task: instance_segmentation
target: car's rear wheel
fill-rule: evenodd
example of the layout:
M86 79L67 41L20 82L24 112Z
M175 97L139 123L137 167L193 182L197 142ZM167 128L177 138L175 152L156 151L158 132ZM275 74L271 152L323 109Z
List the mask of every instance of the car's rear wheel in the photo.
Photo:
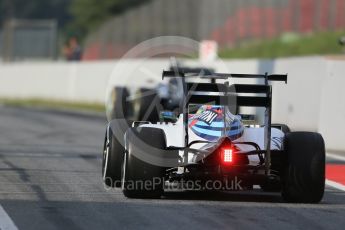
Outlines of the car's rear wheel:
M160 99L155 89L152 89L140 88L137 92L135 96L134 105L134 110L138 121L147 121L152 122L154 123L159 121L159 117L161 104L160 103Z
M307 132L292 132L285 135L284 147L286 156L283 174L282 193L283 198L288 202L307 203L316 203L320 202L324 194L325 182L325 146L324 141L321 135L317 133Z
M107 128L107 132L106 132L103 151L102 170L102 174L103 180L106 186L113 187L121 187L121 172L124 155L124 151L125 151L123 142L120 138L124 136L124 131L122 131L126 129L126 123L123 124L124 127L121 130L121 123L116 121L112 121ZM114 131L118 133L118 135L114 135Z
M133 107L132 103L129 99L130 94L127 88L123 87L114 87L111 93L107 107L107 117L109 121L115 119L132 119L133 117Z
M165 168L153 164L138 158L138 154L143 151L149 151L148 154L163 154L164 150L166 147L166 143L164 131L160 129L150 128L145 127L141 128L132 128L127 131L126 136L126 152L124 158L122 173L122 189L125 196L129 198L158 198L164 193L164 184Z

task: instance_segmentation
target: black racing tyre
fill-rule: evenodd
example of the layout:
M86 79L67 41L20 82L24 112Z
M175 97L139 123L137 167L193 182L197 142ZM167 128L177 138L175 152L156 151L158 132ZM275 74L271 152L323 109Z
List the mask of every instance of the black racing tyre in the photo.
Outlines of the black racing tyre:
M164 191L164 186L165 168L151 164L139 159L135 156L135 152L139 152L144 149L147 149L147 145L152 146L155 152L163 153L166 146L166 141L164 131L160 129L142 127L144 128L132 128L127 131L126 136L126 149L122 171L122 189L125 196L129 198L160 198Z
M284 144L285 153L286 157L284 165L284 170L282 178L282 196L287 202L304 203L316 203L320 202L324 194L325 182L325 146L323 138L320 134L311 132L292 132L287 134L286 133Z
M161 106L160 99L155 89L152 89L140 88L137 92L135 96L134 105L134 110L138 121L148 121L154 123L158 122L161 109Z
M291 131L291 129L287 126L289 125L283 124L272 124L272 127L280 129L284 134L290 133Z
M115 119L131 119L133 115L133 106L132 102L128 99L130 95L130 94L127 88L123 87L114 87L112 91L107 110L107 116L109 120L109 121Z
M106 132L103 151L102 166L102 175L103 181L107 187L121 187L121 175L122 165L124 157L124 143L119 138L124 136L124 131L121 131L121 126L122 125L115 121L112 121L107 128L107 132ZM119 135L117 136L114 135L114 132L118 132ZM122 129L126 129L126 123L122 128Z

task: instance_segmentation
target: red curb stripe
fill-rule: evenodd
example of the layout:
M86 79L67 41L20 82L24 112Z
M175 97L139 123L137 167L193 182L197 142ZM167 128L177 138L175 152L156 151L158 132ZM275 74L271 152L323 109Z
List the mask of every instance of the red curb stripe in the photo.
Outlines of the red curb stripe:
M326 178L329 180L334 181L341 184L345 185L345 165L343 164L327 164L326 167Z

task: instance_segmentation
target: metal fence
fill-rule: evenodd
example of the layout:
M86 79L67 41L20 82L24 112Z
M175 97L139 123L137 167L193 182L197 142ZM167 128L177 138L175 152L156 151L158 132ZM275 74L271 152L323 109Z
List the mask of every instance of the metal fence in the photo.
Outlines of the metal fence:
M55 20L11 20L6 22L2 32L2 42L0 38L0 41L2 45L2 49L0 49L0 53L4 61L11 61L31 59L55 59L57 55L57 24Z
M85 58L108 58L119 57L130 48L140 42L157 36L168 35L179 35L197 40L210 39L216 40L221 47L233 47L249 40L273 38L287 32L302 33L309 33L315 31L323 31L345 29L345 0L152 0L147 3L114 18L105 23L87 39L85 51Z

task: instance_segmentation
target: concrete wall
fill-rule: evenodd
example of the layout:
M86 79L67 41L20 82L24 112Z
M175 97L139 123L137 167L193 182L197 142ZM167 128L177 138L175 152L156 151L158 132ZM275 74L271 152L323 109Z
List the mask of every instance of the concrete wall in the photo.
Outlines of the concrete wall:
M0 61L2 59L3 51L3 32L1 28L0 30Z
M90 63L66 63L62 62L56 63L46 62L48 63L26 63L4 64L0 65L0 97L15 98L38 98L70 101L91 102L98 102L102 103L104 100L104 90L106 86L108 78L112 70L112 63L108 62Z
M280 83L274 83L273 92L273 114L272 112L273 119L278 119L279 122L290 124L292 129L297 129L316 130L318 126L320 110L321 90L322 92L323 83L327 78L327 61L322 58L317 57L313 58L300 58L276 60L274 64L274 73L288 73L288 83L287 85Z
M322 133L324 137L326 145L329 149L340 150L345 151L345 92L344 88L345 84L345 61L337 60L328 60L327 63L327 74L323 81L321 94L321 98L319 102L320 109L319 112L318 131Z
M321 57L308 57L304 58L290 58L264 61L248 60L219 61L211 65L221 72L232 72L261 73L265 72L274 73L288 73L288 85L278 82L273 84L273 122L287 123L293 130L308 130L321 132L325 138L328 149L345 151L345 103L345 92L342 88L345 84L345 60L334 60ZM161 71L169 66L169 59L156 59L154 60L134 60L70 63L60 62L0 64L0 98L37 98L84 102L93 102L104 103L108 91L115 85L124 85L132 88L153 86L161 81ZM186 64L197 65L195 61L186 59Z

